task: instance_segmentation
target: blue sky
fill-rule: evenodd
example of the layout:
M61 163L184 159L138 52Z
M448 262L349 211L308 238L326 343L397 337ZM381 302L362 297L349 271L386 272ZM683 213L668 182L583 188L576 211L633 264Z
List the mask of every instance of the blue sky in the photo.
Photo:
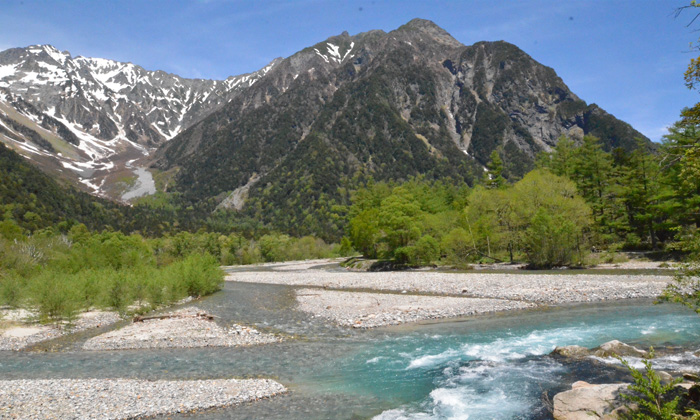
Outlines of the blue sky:
M690 52L689 44L700 36L687 26L693 16L687 12L675 20L673 10L689 2L673 0L623 0L419 1L380 0L352 1L311 0L285 1L194 0L106 1L58 1L4 0L0 5L0 50L34 44L51 44L72 54L134 62L150 70L159 69L185 76L218 79L259 69L276 57L285 57L345 30L353 34L373 29L392 30L416 17L432 20L466 45L483 40L505 40L518 46L538 61L555 69L572 91L589 103L596 103L617 117L628 122L653 140L658 141L668 126L678 119L680 109L700 101L698 93L685 89L682 76L689 59L699 54Z

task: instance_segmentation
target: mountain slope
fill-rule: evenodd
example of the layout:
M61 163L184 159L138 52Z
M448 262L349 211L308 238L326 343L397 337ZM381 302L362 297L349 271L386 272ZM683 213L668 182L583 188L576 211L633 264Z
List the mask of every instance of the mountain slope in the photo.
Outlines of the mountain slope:
M229 78L222 81L187 79L160 71L148 71L134 64L96 58L74 57L49 45L37 45L24 48L15 48L0 52L0 125L5 131L0 134L0 139L54 173L61 167L75 172L60 174L70 178L77 178L95 192L110 193L109 186L115 182L107 176L123 171L128 162L149 155L153 149L221 106L254 84L274 66L275 62L254 73Z
M432 22L417 19L391 32L373 31L352 36L342 33L279 62L259 83L163 145L157 152L156 165L161 169L179 169L175 188L192 202L218 196L222 207L235 208L295 234L317 233L334 240L340 233L342 206L348 202L347 188L363 179L396 180L419 175L435 178L447 177L472 183L480 177L492 151L497 150L505 162L506 175L515 179L531 169L537 152L551 149L563 134L578 140L585 134L599 135L606 147L634 148L634 138L644 136L594 105L588 105L569 90L553 70L540 64L512 44L504 42L482 42L466 47Z

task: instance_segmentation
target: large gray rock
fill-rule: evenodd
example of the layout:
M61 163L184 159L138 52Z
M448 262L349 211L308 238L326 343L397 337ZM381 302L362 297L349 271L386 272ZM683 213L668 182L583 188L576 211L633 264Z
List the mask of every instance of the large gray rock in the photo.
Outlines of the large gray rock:
M556 356L560 356L568 358L582 358L588 356L590 353L589 349L581 346L575 345L568 346L563 346L561 347L557 346L550 354Z
M563 392L556 395L553 400L553 414L555 420L575 420L612 419L616 418L620 408L624 405L620 395L621 391L627 388L629 384L608 384L594 385L581 381L572 384L572 390Z
M613 357L617 356L624 357L645 357L648 353L645 351L621 342L617 340L612 340L601 345L593 350L593 355L600 357Z

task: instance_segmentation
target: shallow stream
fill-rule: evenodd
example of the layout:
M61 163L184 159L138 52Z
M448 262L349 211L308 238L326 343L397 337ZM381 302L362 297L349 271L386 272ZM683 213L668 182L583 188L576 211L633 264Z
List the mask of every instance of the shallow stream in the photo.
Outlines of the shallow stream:
M286 385L291 392L287 395L247 405L167 418L226 419L262 418L276 419L551 419L542 397L544 392L550 397L580 379L601 383L622 379L625 373L593 359L571 364L546 355L556 346L576 344L590 348L613 339L646 347L652 345L660 349L673 348L672 355L659 358L655 363L663 369L700 368L700 360L689 351L700 349L700 318L691 311L677 305L654 305L650 302L631 302L575 306L514 312L503 314L366 331L350 330L333 326L294 310L294 290L286 286L227 283L223 292L193 304L218 316L221 323L238 322L294 336L284 343L257 347L86 352L78 350L86 337L64 344L57 352L0 352L0 377L7 379L22 378L82 378L119 377L149 379L195 379L245 377L273 377Z

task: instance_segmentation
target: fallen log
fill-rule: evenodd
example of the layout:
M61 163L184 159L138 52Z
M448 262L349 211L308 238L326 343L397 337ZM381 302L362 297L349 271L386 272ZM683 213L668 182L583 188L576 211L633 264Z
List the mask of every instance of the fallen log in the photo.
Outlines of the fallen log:
M188 316L184 316L175 314L166 314L164 315L142 316L136 315L132 320L133 323L142 322L150 320L158 320L176 318L188 318ZM202 312L203 313L198 313L193 317L203 319L210 321L213 321L215 317L212 315Z

